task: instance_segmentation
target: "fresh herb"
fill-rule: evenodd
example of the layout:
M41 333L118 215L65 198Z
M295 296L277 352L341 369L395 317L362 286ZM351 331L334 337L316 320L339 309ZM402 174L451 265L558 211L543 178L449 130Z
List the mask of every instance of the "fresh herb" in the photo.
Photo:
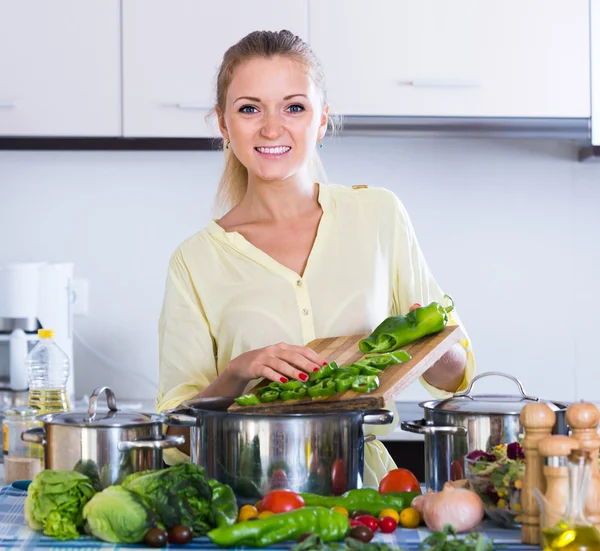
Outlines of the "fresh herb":
M441 531L432 533L421 544L419 548L422 551L493 551L494 547L493 540L488 539L482 534L475 532L470 533L463 537L458 537L453 526L447 524Z
M343 542L337 542L323 543L317 535L313 534L291 548L291 551L403 551L398 548L382 543L366 543L354 538L347 537Z

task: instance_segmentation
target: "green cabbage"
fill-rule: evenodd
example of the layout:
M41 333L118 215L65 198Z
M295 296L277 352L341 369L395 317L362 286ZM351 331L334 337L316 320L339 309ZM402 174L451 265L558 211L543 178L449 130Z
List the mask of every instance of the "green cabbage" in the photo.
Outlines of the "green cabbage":
M145 498L120 486L111 486L96 494L85 506L83 512L83 516L87 524L88 531L97 538L107 542L116 543L136 543L141 542L148 531L157 526L162 528L154 511Z
M46 535L60 539L73 539L78 537L84 521L82 514L84 506L95 495L95 490L90 479L86 476L78 472L62 470L45 470L37 474L28 489L28 493L25 502L25 518L30 528L39 531L43 531Z
M131 474L123 481L122 486L147 498L168 530L177 524L191 527L195 535L202 535L207 533L214 525L211 502L212 498L212 491L207 481L205 471L202 467L189 463L182 463L166 469Z

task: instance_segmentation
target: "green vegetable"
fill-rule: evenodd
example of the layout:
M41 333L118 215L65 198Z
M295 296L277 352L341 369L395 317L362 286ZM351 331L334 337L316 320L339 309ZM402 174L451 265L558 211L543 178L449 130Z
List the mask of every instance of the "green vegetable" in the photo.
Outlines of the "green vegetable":
M96 494L85 506L83 510L83 516L92 535L104 541L114 543L140 543L149 530L156 527L163 528L157 515L149 503L144 497L121 486L110 486Z
M345 536L349 528L349 519L343 514L324 507L306 507L289 512L277 514L267 518L235 524L226 528L217 528L208 532L208 536L211 541L219 546L226 547L248 546L265 547L285 540L294 539L307 532L317 534L324 542L340 540Z
M312 373L309 377L309 382L317 381L333 376L338 369L340 369L337 362L333 361L327 364L317 371Z
M362 366L361 370L360 375L369 376L375 375L376 376L382 373L382 369L370 366Z
M236 521L238 514L238 507L235 495L231 487L225 484L220 483L214 479L208 479L208 483L212 490L212 495L211 506L214 522L217 528L233 525Z
M280 394L278 391L272 390L268 390L262 394L260 398L260 402L265 403L267 403L275 401L279 399Z
M353 375L355 376L360 374L360 370L362 366L354 364L346 366L339 369L333 374L333 378L336 379L344 377L348 375Z
M89 478L96 492L102 491L102 487L100 481L100 473L97 465L95 461L91 460L78 460L72 470L83 474Z
M427 335L439 332L445 327L448 321L448 313L454 309L454 304L450 296L445 295L451 302L450 306L444 307L436 302L432 302L428 306L416 308L404 316L393 316L386 319L366 338L359 342L359 348L363 353L382 352L390 352L415 341Z
M299 543L291 547L291 551L401 551L395 547L391 547L387 544L374 542L365 543L357 539L350 537L346 537L343 543L336 542L332 543L323 543L317 535L312 534Z
M470 533L463 537L457 537L455 529L449 525L445 525L442 531L430 534L421 544L419 548L422 551L493 551L494 547L494 540L489 540L481 534L476 532Z
M304 387L295 390L283 391L279 397L283 401L293 400L300 399L306 396L308 390Z
M346 374L339 378L335 379L336 387L336 392L346 392L351 388L356 376L349 373Z
M400 512L411 505L413 498L421 494L417 492L393 492L384 494L380 494L376 489L368 488L349 490L341 496L324 496L308 493L300 493L305 502L306 506L322 506L328 508L339 506L345 508L351 515L354 511L361 510L365 511L376 517L383 509L390 508Z
M96 493L91 480L86 476L78 472L62 470L45 470L37 474L29 487L25 503L25 518L30 528L39 531L43 531L45 535L60 539L73 539L78 537L84 522L82 511L85 505Z
M259 398L255 394L249 393L236 398L235 399L236 403L243 406L252 405L256 405L261 403Z
M203 468L191 463L182 463L166 469L129 475L123 482L123 487L146 497L168 530L177 524L191 527L195 535L203 535L213 526L213 518L211 505L212 497L212 490L207 482L205 472Z
M352 390L359 392L370 392L377 389L379 386L379 381L378 376L374 375L372 376L358 376L354 381L352 385Z
M312 398L324 397L333 395L336 391L336 381L331 377L327 377L329 378L322 379L312 386L308 387L308 395Z

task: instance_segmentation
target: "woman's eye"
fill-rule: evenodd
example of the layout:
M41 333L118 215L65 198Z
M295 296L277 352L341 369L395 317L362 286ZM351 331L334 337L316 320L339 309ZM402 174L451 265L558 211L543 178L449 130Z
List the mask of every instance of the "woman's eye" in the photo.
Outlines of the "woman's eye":
M249 114L257 112L257 111L256 107L249 105L244 105L246 106L242 106L239 111L243 113L247 113Z
M301 112L305 110L303 106L299 104L295 104L290 106L289 106L288 110L293 113L297 113Z

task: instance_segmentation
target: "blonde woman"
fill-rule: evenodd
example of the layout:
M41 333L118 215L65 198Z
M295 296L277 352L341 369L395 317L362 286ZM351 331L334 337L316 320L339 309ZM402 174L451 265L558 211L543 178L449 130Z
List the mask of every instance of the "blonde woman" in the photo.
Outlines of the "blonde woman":
M323 70L308 45L288 31L252 33L226 51L218 74L216 112L225 144L225 167L218 191L217 202L228 210L225 215L183 242L171 257L159 326L160 368L158 411L170 409L191 398L240 395L260 377L274 381L305 380L326 361L304 345L316 338L369 333L387 316L407 313L413 305L443 300L443 293L433 278L422 255L407 214L397 196L383 188L361 186L357 189L316 183L314 171L319 165L316 151L328 128L328 109ZM474 360L467 340L455 345L420 380L435 398L465 388L474 373ZM383 475L396 466L383 445L376 440L366 446L364 484L375 487ZM169 464L186 458L180 451L165 455ZM450 323L460 323L455 313Z

